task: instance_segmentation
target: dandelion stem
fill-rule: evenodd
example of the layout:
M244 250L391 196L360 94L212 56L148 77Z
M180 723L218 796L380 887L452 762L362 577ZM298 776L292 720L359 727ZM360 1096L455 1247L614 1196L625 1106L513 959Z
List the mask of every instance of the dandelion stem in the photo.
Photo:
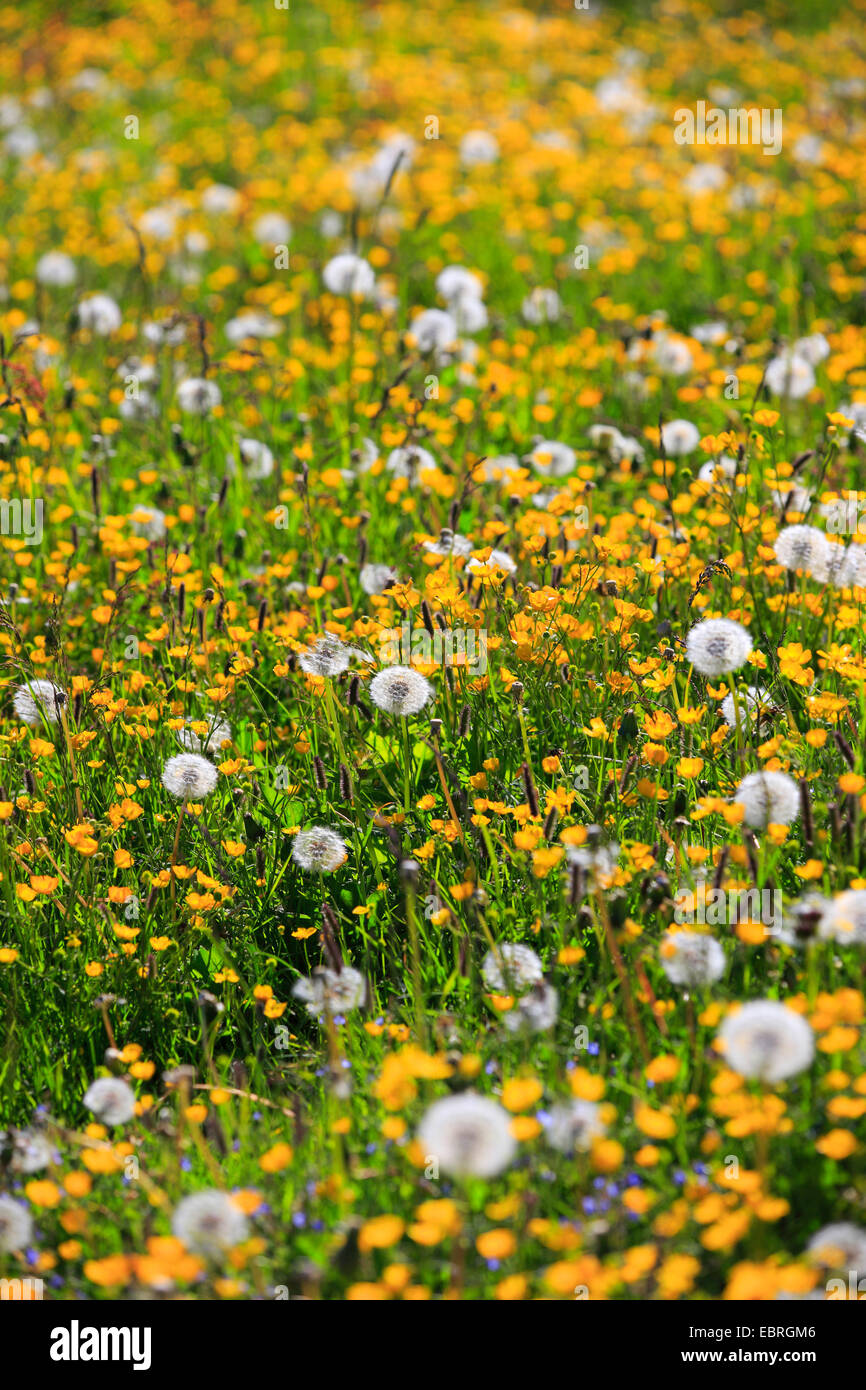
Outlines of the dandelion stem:
M77 816L80 824L84 819L84 813L74 751L69 728L67 715L65 707L61 706L59 712L68 753L76 803Z

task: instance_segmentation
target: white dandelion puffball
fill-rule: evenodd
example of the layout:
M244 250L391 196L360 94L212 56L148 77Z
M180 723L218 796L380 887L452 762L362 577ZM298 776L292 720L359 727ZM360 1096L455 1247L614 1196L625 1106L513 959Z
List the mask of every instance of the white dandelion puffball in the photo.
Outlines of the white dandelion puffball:
M172 1218L172 1232L190 1252L210 1257L215 1257L242 1243L247 1238L248 1222L244 1214L227 1193L213 1189L207 1189L183 1198L174 1211Z
M386 461L386 469L397 477L407 478L410 482L415 483L418 474L421 470L436 469L436 461L433 455L427 450L417 445L410 445L396 448L390 452Z
M866 890L851 889L844 892L827 904L819 925L819 935L826 940L833 940L843 945L848 944L866 945Z
M437 1161L441 1169L458 1177L492 1178L509 1166L515 1154L516 1142L510 1132L510 1116L498 1103L473 1092L466 1092L436 1101L424 1115L416 1136L424 1155Z
M253 226L253 237L260 245L284 245L290 241L292 233L291 222L282 214L275 211L262 213L256 220Z
M554 1105L550 1108L546 1137L552 1147L563 1153L586 1152L590 1150L595 1140L604 1138L607 1130L600 1117L600 1108L598 1104L586 1100L576 1099L567 1104Z
M555 289L543 287L536 287L523 299L521 307L521 314L526 322L532 325L539 325L545 323L554 323L559 320L562 309L561 299Z
M714 937L701 933L678 931L665 936L660 944L659 951L660 962L666 976L674 984L687 987L706 986L720 979L726 969L726 958L723 948Z
M458 331L462 334L473 334L477 333L486 327L489 322L487 308L479 298L464 296L456 300L452 301L449 307L455 319Z
M198 801L211 794L216 787L218 779L218 770L209 760L195 753L184 753L173 756L166 762L162 775L163 785L175 798L192 801Z
M343 863L347 856L347 847L342 838L334 831L327 827L315 826L308 830L298 832L293 841L291 854L294 861L301 869L309 872L328 873L336 871Z
M241 343L246 339L271 338L276 337L281 330L280 322L261 309L251 309L242 312L225 323L224 332L227 339L234 344Z
M177 740L186 751L193 753L218 752L225 743L231 742L232 733L230 724L221 715L215 714L202 721L188 719L184 721L184 726L177 730ZM198 733L192 725L205 722L207 728L204 734Z
M852 1269L861 1272L866 1270L866 1229L849 1222L831 1223L819 1230L810 1240L806 1251L813 1260L828 1268L844 1270Z
M499 158L499 145L494 136L485 130L474 130L466 133L461 141L459 151L460 159L464 166L472 167L493 163Z
M688 194L697 195L718 191L724 187L728 181L728 176L725 170L720 165L709 163L701 163L693 166L682 180L682 187Z
M860 562L856 552L852 555L842 542L828 541L824 558L815 562L811 569L811 575L818 583L829 583L838 588L852 587L860 575Z
M456 534L447 528L443 528L437 541L423 541L423 547L427 553L442 557L455 556L464 558L472 553L472 540Z
M242 438L236 443L246 477L252 481L260 481L270 477L274 469L274 456L270 448L262 442L251 438ZM227 470L233 474L235 470L235 461L232 454L226 456Z
M520 993L543 981L543 967L539 956L529 947L521 943L505 943L486 954L480 970L487 989L496 993Z
M805 357L793 352L787 352L773 359L768 363L765 373L764 382L768 390L775 396L796 400L804 398L815 387L815 375L812 365Z
M237 212L240 208L242 203L242 196L236 189L228 185L220 183L214 183L205 188L201 196L201 208L206 212L213 215L230 214Z
M215 408L221 404L222 396L219 388L215 383L202 378L187 378L178 385L176 395L179 407L185 413L206 417Z
M32 1237L33 1223L29 1212L23 1205L7 1194L0 1194L0 1253L14 1253L22 1250L30 1244Z
M368 297L375 287L375 273L367 261L353 253L346 252L333 257L325 266L322 274L325 286L332 294L339 295Z
M372 679L369 689L371 698L376 706L387 713L403 716L418 714L433 697L433 687L420 673L409 667L396 665L382 670Z
M77 278L77 271L75 263L72 258L62 251L51 251L42 255L37 262L35 270L35 277L39 283L52 288L64 288L73 285Z
M770 495L774 508L785 515L792 513L804 515L808 512L811 502L811 492L807 489L794 484L786 484L770 490Z
M518 456L513 454L489 456L481 460L473 470L473 477L485 483L498 482L511 482L518 473L521 466Z
M147 506L138 506L131 518L131 528L135 534L150 541L156 541L161 539L167 534L166 514L158 508Z
M60 687L47 680L34 680L19 686L16 690L13 701L13 708L16 716L26 724L33 726L40 724L43 719L51 723L58 723L58 708L66 704L66 692Z
M661 431L661 441L664 452L668 457L679 457L691 453L698 445L700 438L700 432L694 424L684 419L676 419L663 424Z
M418 350L423 353L446 350L454 345L458 337L458 325L451 313L437 309L428 309L415 317L409 326L409 332Z
M789 571L804 571L809 574L820 572L829 567L830 557L830 543L824 533L814 527L807 525L790 525L781 529L774 546L774 554L779 564Z
M504 1014L504 1024L506 1031L514 1033L539 1033L548 1031L556 1024L559 1013L559 998L558 991L544 980L533 986L530 991L517 1001L516 1005Z
M558 441L540 440L525 458L531 465L535 471L543 476L559 477L567 475L573 471L576 463L576 455L574 449Z
M800 815L800 795L797 783L786 774L778 771L763 771L747 775L738 785L731 799L744 807L744 820L750 827L764 829L768 824L789 825Z
M513 559L505 552L496 548L492 548L487 559L474 557L467 561L466 568L468 573L485 575L491 570L499 570L508 576L512 575L516 572L517 566Z
M624 439L620 431L613 425L602 423L595 423L588 429L588 437L593 446L600 449L610 450Z
M698 480L704 483L725 486L734 482L738 472L742 471L737 461L729 456L722 454L716 460L711 459L701 467L698 473Z
M332 677L340 674L348 669L351 657L351 649L334 637L327 637L320 640L311 648L299 655L298 664L305 673L320 677Z
M21 125L9 132L5 137L3 143L5 150L12 158L27 159L39 149L39 139L35 132L29 127Z
M692 352L683 340L663 335L653 344L652 353L652 360L658 371L671 376L685 375L691 371L693 364Z
M380 451L374 440L364 437L351 451L352 462L360 473L367 473L377 461L380 456Z
M354 968L344 965L339 972L327 967L318 968L310 977L304 977L297 981L292 990L293 996L305 1002L309 1015L319 1017L324 1013L334 1016L344 1014L354 1009L363 1007L366 1000L367 988L365 977Z
M40 1171L54 1161L55 1155L54 1147L46 1135L38 1130L13 1131L13 1151L10 1161L10 1170L17 1173L30 1174Z
M142 327L143 335L147 341L159 346L168 346L177 345L183 342L186 336L186 327L182 322L174 323L167 321L145 321Z
M620 849L616 841L608 844L574 846L567 844L565 849L566 861L570 866L577 866L585 872L592 886L610 887L618 867Z
M799 1014L781 1003L771 1000L760 1000L747 1003L726 1018L717 1036L726 1065L745 1077L756 1078L768 1083L775 1083L802 1072L811 1064L814 1053L814 1035L809 1023Z
M726 723L731 727L760 723L762 712L770 703L769 695L763 688L750 686L746 690L737 692L736 702L732 693L728 694L721 703L721 710Z
M831 349L829 343L824 335L818 332L797 339L793 345L793 353L802 358L813 367L823 361L830 355Z
M398 578L397 571L392 567L385 564L369 563L360 568L359 581L364 592L370 595L381 593L396 583Z
M98 293L80 300L77 309L78 319L81 327L99 336L107 336L118 330L122 323L122 313L115 300L107 295Z
M483 293L483 286L479 277L464 267L456 264L444 268L438 275L435 282L437 292L446 303L450 304L465 299L481 300Z
M110 1126L124 1124L133 1118L135 1111L135 1096L130 1086L122 1078L110 1076L94 1080L84 1094L83 1103L103 1123Z
M707 619L698 623L689 631L686 641L686 659L703 675L713 679L741 668L752 652L753 642L748 630L737 622L726 619Z
M853 541L848 547L845 568L838 582L840 587L866 587L866 546Z

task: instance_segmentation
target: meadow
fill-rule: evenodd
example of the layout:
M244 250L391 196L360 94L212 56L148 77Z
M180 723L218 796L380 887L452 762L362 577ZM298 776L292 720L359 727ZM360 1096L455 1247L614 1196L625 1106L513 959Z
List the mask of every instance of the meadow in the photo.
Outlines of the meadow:
M0 12L0 1277L41 1280L45 1299L361 1300L797 1300L854 1297L866 1276L866 1051L863 982L866 919L863 602L866 598L866 89L860 0L838 10L663 0L654 6L266 3L149 0L69 9L27 2ZM700 113L763 112L698 142Z

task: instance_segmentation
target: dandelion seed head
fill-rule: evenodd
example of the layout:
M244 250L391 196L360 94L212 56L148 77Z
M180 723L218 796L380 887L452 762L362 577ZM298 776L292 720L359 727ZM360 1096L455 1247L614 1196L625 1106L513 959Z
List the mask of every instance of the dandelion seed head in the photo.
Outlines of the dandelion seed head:
M310 1015L317 1018L326 1013L332 1016L347 1013L354 1009L363 1007L366 1000L367 988L365 977L354 968L344 965L339 972L326 967L319 968L309 977L304 977L297 981L292 990L293 995L304 1002Z
M472 1092L466 1092L433 1102L424 1116L416 1134L422 1153L436 1160L442 1170L455 1176L489 1178L501 1172L509 1166L515 1154L516 1143L510 1132L510 1117L503 1107L491 1099Z
M135 1095L128 1083L121 1078L112 1076L95 1079L90 1085L84 1095L83 1104L103 1123L110 1126L124 1124L133 1118L135 1111Z
M700 438L700 432L692 422L682 419L675 419L662 425L662 438L664 450L667 457L679 457L691 453L698 445Z
M163 786L176 798L192 801L199 801L212 793L217 785L218 777L217 768L207 759L193 752L174 755L166 762L162 775Z
M396 477L405 478L414 484L420 471L433 470L437 467L435 458L429 451L417 445L409 445L396 448L390 452L386 461L386 469Z
M21 1251L31 1243L33 1228L32 1218L26 1207L8 1194L0 1194L0 1252L6 1254Z
M65 691L60 687L47 680L35 680L17 687L13 700L13 708L16 716L26 724L32 726L39 725L44 719L51 723L58 723L58 709L64 706L67 699Z
M790 825L800 813L800 795L797 783L786 774L778 771L761 771L746 776L738 785L731 800L742 805L746 824L754 828L765 828L767 824Z
M866 1268L866 1229L849 1222L831 1223L821 1229L808 1241L807 1252L814 1261L830 1269L848 1270L852 1269L862 1273Z
M731 727L747 725L757 726L761 722L762 714L770 704L770 697L763 688L750 686L743 690L738 690L736 702L731 692L722 700L721 709L726 723Z
M484 575L493 570L500 570L508 577L517 571L517 565L510 555L506 552L492 547L487 558L474 556L467 561L466 568L467 573Z
M137 535L145 538L149 541L157 541L163 538L167 532L166 514L157 507L139 505L131 516L130 523L132 531Z
M851 889L842 893L828 903L820 921L818 930L820 937L826 940L833 940L843 945L847 944L866 945L866 889Z
M534 325L557 322L561 316L562 306L560 297L554 288L536 287L524 299L521 306L521 313L526 323Z
M540 1033L548 1031L556 1024L559 1013L559 993L553 986L542 980L534 985L504 1016L504 1024L506 1031L514 1033Z
M329 678L340 674L348 669L352 654L351 649L334 637L327 637L320 640L311 648L299 655L298 664L305 673L314 676Z
M427 353L439 350L446 350L454 346L458 336L458 324L452 314L438 309L427 309L412 320L409 330L420 353Z
M473 130L466 133L461 140L459 151L461 161L464 166L471 167L494 163L499 157L499 145L494 136L485 130Z
M41 256L37 262L35 270L35 277L39 283L54 288L62 288L69 287L77 281L77 271L75 263L66 253L59 251L49 251Z
M209 415L221 402L222 398L220 389L215 383L204 378L187 378L179 383L176 390L176 396L179 407L185 413L200 416Z
M175 1209L172 1218L172 1231L190 1252L208 1257L216 1257L242 1243L248 1236L248 1223L245 1215L227 1193L213 1189L206 1189L183 1198Z
M275 338L281 330L280 322L259 308L244 311L231 319L225 324L224 331L228 341L235 344L240 343L247 339L264 339Z
M483 295L483 286L480 278L463 266L453 265L444 268L437 276L435 284L437 292L445 302L450 304L465 299L481 299Z
M9 1166L11 1171L27 1175L40 1171L54 1161L55 1156L54 1147L46 1135L35 1128L25 1130L15 1130L12 1135L13 1147Z
M503 943L497 947L497 952L489 951L485 957L481 969L483 980L490 991L497 993L520 993L543 981L543 967L539 956L529 947L521 943Z
M575 450L560 441L540 440L525 458L536 472L544 476L559 477L571 474L576 464L577 458Z
M82 328L91 332L98 336L108 336L118 330L122 323L122 313L115 300L108 295L99 293L87 297L79 301L77 308L78 319Z
M804 571L817 577L829 567L831 546L823 532L812 526L799 524L784 527L780 532L774 546L775 556L779 564L789 571Z
M237 448L246 477L252 481L261 481L271 476L275 465L274 455L269 447L261 441L250 438L240 438L237 442ZM232 475L237 471L233 454L228 454L226 458L227 471Z
M323 272L323 280L326 287L332 294L344 296L355 296L368 297L375 287L375 274L369 263L361 257L347 251L334 257L325 266Z
M211 715L205 722L208 727L204 735L198 732L191 726L202 721L186 719L183 727L177 730L177 740L185 750L192 753L218 753L222 748L223 744L231 742L232 732L230 724L221 715Z
M419 713L433 697L433 688L426 678L412 668L398 665L386 668L373 677L369 687L371 699L378 708L390 714L409 716Z
M815 386L815 373L812 365L805 357L795 352L786 352L772 359L767 366L764 378L765 386L772 395L793 400L803 399Z
M282 213L275 211L261 213L253 225L252 231L254 239L261 245L277 246L286 244L291 240L292 228L290 221Z
M686 640L686 659L702 674L714 679L739 669L749 657L753 646L752 639L747 629L737 622L726 619L705 619L690 630Z
M398 578L396 570L391 565L376 563L367 563L360 569L359 581L364 592L370 595L381 593L396 583Z
M569 1103L553 1105L550 1109L546 1137L551 1146L561 1153L588 1152L596 1140L606 1137L607 1129L601 1118L599 1105L591 1101L576 1099Z
M302 870L319 873L330 873L336 871L344 862L347 856L347 847L343 839L333 830L327 827L315 826L307 830L299 831L293 840L291 853L294 861Z
M758 1079L771 1084L782 1081L803 1071L811 1064L814 1053L814 1034L809 1024L801 1015L775 1000L759 1000L747 1003L726 1018L718 1035L726 1065L743 1076Z
M660 943L659 954L661 966L668 979L676 985L693 988L706 986L720 979L726 969L726 958L723 948L714 937L703 933L679 931L667 934Z

